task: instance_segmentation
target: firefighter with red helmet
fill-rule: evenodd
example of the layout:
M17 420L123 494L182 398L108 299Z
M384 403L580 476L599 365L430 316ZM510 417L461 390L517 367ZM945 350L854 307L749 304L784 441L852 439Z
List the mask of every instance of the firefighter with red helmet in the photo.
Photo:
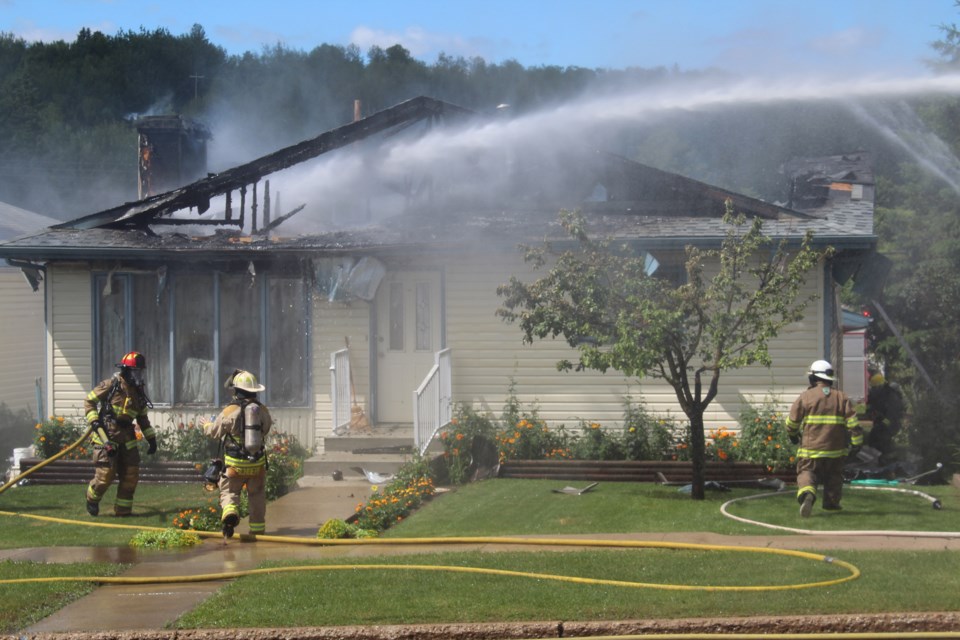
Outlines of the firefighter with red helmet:
M797 499L800 504L800 517L810 517L817 494L817 484L823 484L823 510L839 512L843 481L843 467L848 456L859 451L863 443L863 436L855 407L846 394L833 388L834 372L832 365L823 359L812 363L807 373L810 387L797 398L791 407L786 424L788 436L793 443L799 445L797 452Z
M148 444L148 454L155 454L157 447L156 433L149 420L147 413L152 406L145 390L143 374L146 365L145 358L141 353L134 351L126 354L117 365L119 372L97 384L87 395L84 404L86 421L93 427L91 436L94 446L95 474L86 491L86 508L90 515L97 516L102 497L114 480L118 480L117 494L114 506L115 516L131 516L135 490L139 479L140 451L138 446L137 427Z
M206 423L203 429L208 436L220 440L223 447L225 468L219 480L222 531L225 539L231 538L240 518L239 505L242 488L246 487L249 507L249 531L252 535L265 533L267 460L264 440L272 425L272 419L268 409L258 400L257 393L265 389L253 373L243 370L236 370L227 380L225 386L234 390L234 398L219 414L214 420Z

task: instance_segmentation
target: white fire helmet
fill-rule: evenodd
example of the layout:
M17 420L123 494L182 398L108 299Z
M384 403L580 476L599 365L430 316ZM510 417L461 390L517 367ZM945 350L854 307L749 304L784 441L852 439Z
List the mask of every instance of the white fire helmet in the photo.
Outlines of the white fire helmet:
M811 364L810 368L807 373L819 379L829 382L834 382L834 370L832 365L828 361L822 360L817 360Z

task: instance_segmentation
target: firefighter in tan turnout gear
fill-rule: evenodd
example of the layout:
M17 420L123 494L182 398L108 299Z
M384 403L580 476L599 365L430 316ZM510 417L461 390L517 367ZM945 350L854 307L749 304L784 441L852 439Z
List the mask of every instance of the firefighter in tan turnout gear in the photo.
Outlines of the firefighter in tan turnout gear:
M157 448L156 434L146 412L153 407L145 391L143 376L145 357L137 351L125 354L117 366L120 372L100 382L86 397L84 404L86 421L93 427L91 436L94 446L95 474L86 491L86 509L91 516L98 516L101 499L115 478L118 482L114 511L116 516L129 516L132 512L134 494L139 478L140 454L136 426L149 445L148 454L154 454Z
M212 438L219 439L223 445L225 469L219 481L222 531L225 538L231 538L240 518L239 508L241 492L246 485L249 505L249 530L252 535L265 533L266 497L265 493L267 461L264 440L272 425L272 419L266 406L258 401L257 393L265 389L251 372L237 369L228 379L225 386L234 390L234 398L212 422L207 422L204 426L205 433Z
M830 511L839 511L843 484L843 467L848 455L856 455L863 443L863 437L856 411L852 402L844 393L833 388L834 372L832 365L823 359L813 362L807 373L810 387L799 396L792 405L786 424L788 435L792 442L799 445L797 452L797 498L800 505L800 517L809 517L816 499L818 483L823 485L823 509Z

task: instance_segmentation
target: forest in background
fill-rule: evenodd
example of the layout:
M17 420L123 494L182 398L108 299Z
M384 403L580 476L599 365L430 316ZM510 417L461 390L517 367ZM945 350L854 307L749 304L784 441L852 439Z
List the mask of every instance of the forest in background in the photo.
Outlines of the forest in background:
M367 115L422 94L493 116L499 105L510 104L510 118L533 114L589 97L638 95L657 88L692 92L730 77L717 69L525 67L513 60L500 63L442 55L430 63L415 59L400 45L361 52L357 47L321 44L307 52L278 46L232 56L208 39L202 26L196 24L187 34L175 35L163 29L107 34L82 30L74 42L29 42L0 32L0 201L65 220L137 199L137 117L179 113L211 128L210 171L219 171L351 122L355 99ZM958 184L930 170L929 164L955 163L960 137L960 101L951 96L902 97L885 104L852 105L845 99L764 103L759 95L724 108L682 109L595 135L594 145L640 162L770 201L785 201L787 188L778 167L792 158L866 150L873 154L877 183L877 229L881 250L893 263L881 301L936 387L930 389L889 327L876 316L871 330L877 357L910 392L915 421L923 420L929 447L946 447L960 461L960 425L955 399L960 396L960 230L958 226ZM931 136L944 145L944 157L906 152L881 126L893 118L913 136ZM959 39L955 26L944 25L933 48L939 56L938 73L960 70ZM845 301L853 308L870 304L849 291Z

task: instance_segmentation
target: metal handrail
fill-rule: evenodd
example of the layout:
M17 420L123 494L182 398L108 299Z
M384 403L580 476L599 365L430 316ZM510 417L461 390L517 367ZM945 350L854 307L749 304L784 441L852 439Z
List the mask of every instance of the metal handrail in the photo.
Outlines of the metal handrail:
M451 350L447 348L435 353L435 363L417 389L413 392L414 428L414 441L418 451L423 454L439 431L450 423L452 416L452 369Z

